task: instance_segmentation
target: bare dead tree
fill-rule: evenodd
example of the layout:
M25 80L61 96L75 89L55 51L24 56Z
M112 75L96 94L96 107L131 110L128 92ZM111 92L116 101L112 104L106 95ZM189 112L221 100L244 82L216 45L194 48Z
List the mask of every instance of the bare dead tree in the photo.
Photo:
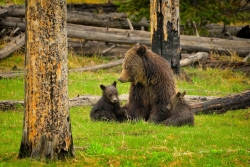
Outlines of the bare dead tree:
M66 1L62 0L47 1L35 0L27 0L26 7L26 57L25 64L26 68L25 85L25 106L22 139L19 152L19 158L30 157L33 159L39 159L43 160L48 159L59 159L74 155L73 141L69 111L68 92L67 50L66 7Z
M150 11L151 31L151 35L152 51L165 58L169 63L174 72L179 75L180 73L180 61L181 57L180 42L180 30L179 26L180 22L179 9L179 0L151 0L150 3Z

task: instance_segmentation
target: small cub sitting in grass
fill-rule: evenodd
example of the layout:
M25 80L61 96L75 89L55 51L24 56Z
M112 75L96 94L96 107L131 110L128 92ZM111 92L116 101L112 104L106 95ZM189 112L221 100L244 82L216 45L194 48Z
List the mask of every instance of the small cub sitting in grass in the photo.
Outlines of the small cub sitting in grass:
M192 112L190 107L186 102L184 98L184 97L186 93L185 90L183 93L179 92L171 97L170 102L167 107L167 109L171 111L172 115L172 116L164 121L163 120L163 124L170 126L176 126L189 125L193 126L194 124L194 115Z
M117 121L121 122L126 120L125 113L126 112L122 110L120 106L120 100L119 102L118 92L116 86L116 81L114 81L112 85L105 86L101 84L100 87L103 91L103 95L102 96L96 104L95 104L90 113L90 116L92 120L107 121Z

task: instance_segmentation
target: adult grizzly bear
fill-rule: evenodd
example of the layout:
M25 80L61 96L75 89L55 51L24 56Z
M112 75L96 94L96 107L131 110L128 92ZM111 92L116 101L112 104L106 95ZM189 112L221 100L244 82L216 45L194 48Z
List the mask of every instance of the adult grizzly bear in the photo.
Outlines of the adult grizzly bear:
M165 107L169 104L170 99L176 92L176 86L173 72L167 61L163 58L149 50L143 45L134 45L126 54L122 66L122 71L120 76L118 80L122 82L131 82L128 103L124 107L127 111L129 117L134 120L143 119L147 121L158 123L170 117L172 113Z
M105 86L101 84L100 87L102 89L103 93L102 97L99 100L94 106L91 111L90 114L90 116L92 120L107 121L117 121L122 122L126 120L125 111L120 108L120 103L116 86L116 81L114 81L113 84L106 86Z
M167 107L167 109L171 111L172 115L172 116L164 121L163 120L163 124L170 126L176 126L189 125L193 126L194 124L194 115L192 112L190 107L186 102L184 98L184 97L186 93L185 90L183 93L179 92L171 97L170 102Z

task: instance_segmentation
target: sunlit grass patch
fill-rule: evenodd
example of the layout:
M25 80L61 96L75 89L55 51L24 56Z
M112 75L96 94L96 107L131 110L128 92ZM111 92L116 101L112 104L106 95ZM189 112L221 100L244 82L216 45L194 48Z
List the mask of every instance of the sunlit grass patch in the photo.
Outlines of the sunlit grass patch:
M128 122L120 123L91 121L89 115L92 106L84 106L80 107L72 107L70 111L73 139L75 148L76 156L65 161L47 162L32 161L28 158L17 160L17 156L21 140L23 113L10 111L4 112L0 112L0 139L1 143L0 150L0 165L16 166L19 162L21 166L32 166L36 165L57 166L79 165L90 166L170 166L241 166L247 166L249 159L249 139L248 135L250 132L249 128L250 124L249 119L250 110L227 111L227 113L219 115L215 114L209 115L195 115L195 127L184 126L182 127L168 127L142 121L136 122Z
M0 59L0 72L3 71L9 70L13 68L15 65L17 68L21 68L24 69L25 63L25 58L24 54L20 53L14 53L16 54L12 54L12 55L7 57L3 59Z
M225 96L234 93L238 93L242 91L242 90L246 90L250 89L250 81L249 77L245 74L241 72L234 72L230 69L216 69L208 68L205 70L201 68L194 68L190 67L192 68L184 68L191 79L192 79L193 83L190 83L180 80L177 81L180 90L185 90L190 94L195 95L200 94L198 95L217 96Z
M73 53L70 53L68 56L68 67L69 69L78 68L94 66L96 65L108 63L110 60L106 57L98 55L88 56L90 57L82 55L77 55Z

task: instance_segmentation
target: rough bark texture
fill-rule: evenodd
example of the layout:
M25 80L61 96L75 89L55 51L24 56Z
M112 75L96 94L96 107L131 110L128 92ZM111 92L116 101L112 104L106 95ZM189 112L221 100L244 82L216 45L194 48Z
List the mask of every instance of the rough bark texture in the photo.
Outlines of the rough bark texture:
M67 155L74 155L73 142L69 112L68 97L68 83L67 60L67 42L66 19L66 2L62 0L45 1L39 0L26 0L26 60L25 64L26 68L25 89L25 106L23 132L19 155L20 158L25 157L30 157L36 159L54 159L63 158Z
M151 0L150 6L151 26L151 35L152 51L165 58L171 65L171 67L176 74L180 74L180 63L181 55L180 48L179 15L179 0Z
M250 91L246 91L241 93L227 96L227 97L218 98L205 102L193 104L191 106L193 112L197 113L201 112L205 114L210 114L214 113L221 114L226 112L229 110L245 109L250 107Z

